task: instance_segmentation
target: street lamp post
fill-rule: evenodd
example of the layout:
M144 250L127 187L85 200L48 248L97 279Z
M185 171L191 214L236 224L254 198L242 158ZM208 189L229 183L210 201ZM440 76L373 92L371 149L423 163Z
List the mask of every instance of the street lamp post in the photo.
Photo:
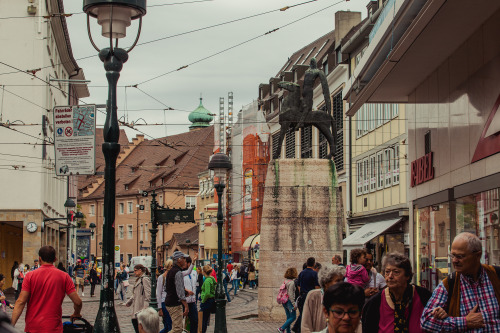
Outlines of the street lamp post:
M67 198L66 203L65 201L64 205L66 208L67 223L68 227L70 225L70 221L69 217L70 209L76 207L75 203L71 198ZM67 267L69 267L71 260L70 238L69 231L70 233L70 231L69 227L66 232L67 244Z
M218 153L213 155L209 163L208 168L213 171L215 177L214 180L216 182L214 186L217 192L218 198L218 211L217 215L218 237L218 264L217 277L216 298L215 333L227 333L226 316L226 297L223 289L222 274L222 229L224 221L223 222L222 203L222 197L225 186L225 178L227 173L232 167L231 163L228 156L222 153Z
M116 172L116 160L120 151L119 138L119 127L117 113L117 84L123 64L128 60L128 54L135 46L139 38L142 24L142 18L146 13L146 0L84 0L83 10L87 15L87 26L90 42L99 53L99 58L103 61L108 83L108 98L106 108L106 118L103 133L104 141L102 149L105 160L105 187L103 233L102 237L103 247L102 253L103 263L99 310L95 322L94 331L98 333L120 332L119 326L114 306L114 256L115 234L114 222L115 218ZM130 24L132 19L140 18L138 34L132 46L127 51L118 47L118 39L126 36L126 29ZM102 26L102 36L109 38L109 48L99 49L93 41L90 26L90 16L97 18L98 24ZM113 48L113 39L117 40Z

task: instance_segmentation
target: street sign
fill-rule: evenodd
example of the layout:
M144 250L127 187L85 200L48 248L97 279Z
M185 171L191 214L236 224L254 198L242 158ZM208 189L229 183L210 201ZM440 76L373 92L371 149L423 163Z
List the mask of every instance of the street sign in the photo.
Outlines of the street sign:
M115 245L115 267L118 268L120 267L120 245Z
M53 110L55 130L54 134L55 150L55 170L57 176L66 176L74 174L87 175L93 175L95 172L95 136L96 124L95 105L76 105L72 106L56 106Z
M154 213L155 220L160 224L181 223L195 223L194 214L194 209L165 209L157 208Z

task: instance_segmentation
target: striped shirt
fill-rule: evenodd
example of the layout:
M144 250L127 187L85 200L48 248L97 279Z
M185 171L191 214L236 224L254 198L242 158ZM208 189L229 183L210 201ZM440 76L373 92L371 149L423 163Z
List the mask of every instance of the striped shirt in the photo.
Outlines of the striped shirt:
M493 286L484 268L482 268L479 278L476 282L471 278L464 275L460 275L460 313L461 317L448 317L443 320L434 318L431 314L432 310L437 307L445 308L448 297L448 293L442 282L438 286L434 291L429 301L424 309L420 322L423 329L429 332L479 332L483 333L496 332L500 332L500 322L499 313L500 307L496 298ZM465 317L476 305L480 305L478 311L482 313L485 327L480 329L467 329Z

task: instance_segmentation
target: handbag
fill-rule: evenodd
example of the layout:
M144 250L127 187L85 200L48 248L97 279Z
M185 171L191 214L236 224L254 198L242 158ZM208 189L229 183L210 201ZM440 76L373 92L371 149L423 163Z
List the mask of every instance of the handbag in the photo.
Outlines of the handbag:
M128 287L129 285L129 281L127 280L123 280L122 282L124 287Z

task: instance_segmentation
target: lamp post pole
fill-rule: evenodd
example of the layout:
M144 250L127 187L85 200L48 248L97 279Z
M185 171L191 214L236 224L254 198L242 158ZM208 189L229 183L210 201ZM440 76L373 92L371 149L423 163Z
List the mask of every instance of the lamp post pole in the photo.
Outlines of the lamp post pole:
M117 317L114 305L114 265L115 229L114 223L115 219L116 173L116 161L120 151L119 136L119 127L117 113L116 91L121 69L123 68L123 63L128 60L128 54L125 50L118 48L114 48L112 52L108 47L99 51L99 58L103 61L108 83L108 97L106 111L106 119L103 131L104 141L102 149L105 160L105 185L104 208L103 231L102 240L103 244L102 253L103 266L100 296L100 305L95 324L95 332L100 332L104 333L120 331Z
M208 166L208 168L214 172L214 176L217 177L217 182L214 186L216 190L218 198L217 227L218 225L218 260L217 283L215 299L216 299L215 333L227 333L226 316L226 299L223 287L222 274L223 267L222 266L222 250L223 238L222 229L224 221L223 222L222 203L222 197L225 186L224 182L227 173L232 167L229 157L222 153L217 153L212 156Z
M157 267L156 258L156 236L158 232L158 227L157 222L155 216L155 212L157 207L157 203L156 198L157 195L153 189L152 195L151 193L152 198L151 203L151 220L152 228L150 229L151 235L151 251L152 255L151 272L152 277L151 286L151 296L150 305L154 310L158 309L158 301L156 297L156 271Z
M225 186L222 182L214 186L216 190L219 199L218 206L217 220L218 232L218 265L217 276L216 299L216 305L215 328L214 333L227 333L226 316L226 298L223 287L222 278L222 245L223 241L222 236L223 219L222 206L222 197Z

